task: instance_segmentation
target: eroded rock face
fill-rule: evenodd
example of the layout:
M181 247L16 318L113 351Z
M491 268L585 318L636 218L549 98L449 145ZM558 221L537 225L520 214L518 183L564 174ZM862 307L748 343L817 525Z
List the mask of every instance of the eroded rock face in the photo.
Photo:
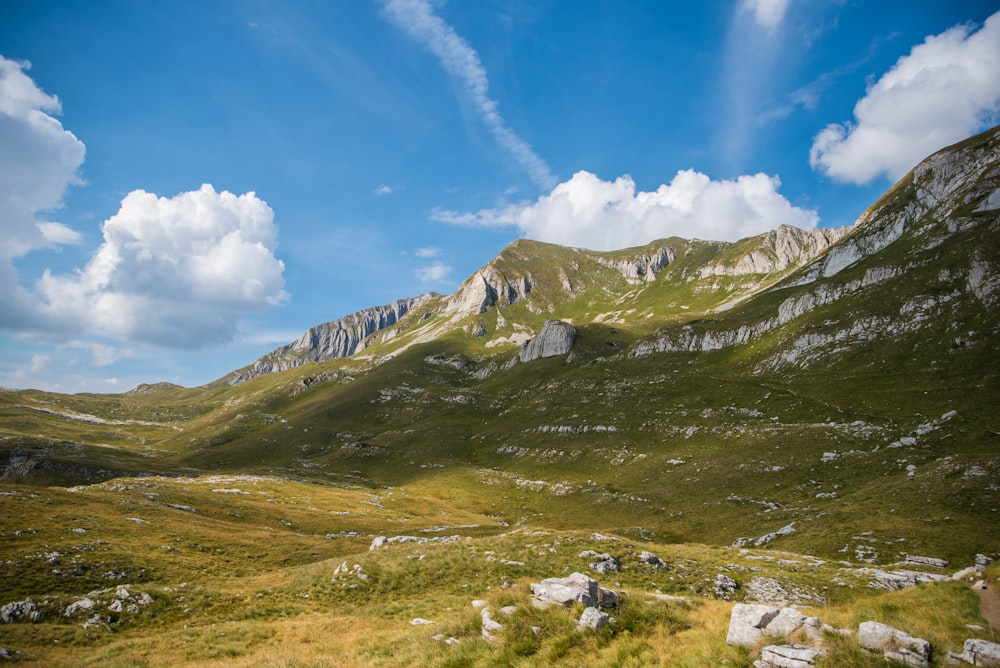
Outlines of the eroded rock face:
M742 257L734 264L712 264L703 268L700 273L702 278L727 275L734 276L753 274L765 274L784 270L794 265L804 264L815 258L847 234L850 228L815 228L807 231L786 224L782 226L761 236L759 246Z
M655 280L657 274L675 260L673 248L662 248L653 253L630 259L617 259L597 258L598 263L619 271L629 284L638 284Z
M575 340L576 330L572 325L566 322L557 320L547 320L538 335L524 343L519 352L519 359L522 363L541 358L556 356L568 353L571 349Z
M433 296L429 293L415 297L398 300L390 304L369 308L309 329L293 342L271 352L259 359L250 367L232 375L226 381L231 385L237 385L257 376L273 372L286 370L310 362L314 362L353 355L359 348L364 340L371 335L394 325L412 309L417 308Z
M445 312L460 317L482 314L489 308L496 305L509 305L524 300L534 287L531 276L509 276L499 271L492 264L486 266L466 281L452 297L445 308Z

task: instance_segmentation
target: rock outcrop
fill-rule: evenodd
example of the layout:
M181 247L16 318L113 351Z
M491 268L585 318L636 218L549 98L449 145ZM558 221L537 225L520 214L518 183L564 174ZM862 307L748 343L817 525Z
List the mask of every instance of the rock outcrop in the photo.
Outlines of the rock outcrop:
M733 263L712 263L700 270L700 277L705 278L713 276L738 276L752 274L766 274L785 270L796 265L804 265L824 252L848 233L850 227L836 228L817 228L805 230L788 225L783 225L760 236L756 247Z
M537 607L545 607L552 604L567 606L575 602L581 603L585 606L602 608L617 607L619 600L618 594L612 590L600 587L597 581L581 573L574 573L565 578L547 578L538 583L531 584L531 590L533 594L533 604Z
M755 668L811 668L815 666L817 661L821 655L820 651L807 645L771 645L763 648L760 660L754 662Z
M571 349L575 340L576 330L572 324L557 320L549 320L544 323L541 333L522 344L519 353L519 359L522 363L541 358L556 356L568 353Z
M980 639L967 639L964 644L962 654L948 652L948 658L954 665L965 665L990 668L1000 668L1000 644Z
M459 318L483 313L492 306L513 304L525 299L532 289L533 283L530 275L510 276L500 271L491 263L486 266L464 282L449 300L445 308L445 313Z
M654 252L645 254L635 258L612 259L601 257L597 258L597 262L603 265L618 270L629 284L638 284L655 280L656 276L676 258L672 248L664 247Z
M611 619L607 613L601 611L594 607L586 607L578 621L578 628L585 629L597 630L607 625Z
M914 637L902 631L881 623L868 621L860 624L858 632L858 641L861 646L870 651L883 654L887 659L901 662L919 668L929 665L931 650L929 641Z
M411 310L419 306L435 295L428 293L413 298L401 299L387 305L368 308L338 319L309 329L293 342L277 349L259 359L251 366L235 373L225 380L231 385L236 385L263 374L289 369L306 363L351 356L358 351L364 340L373 334L394 325Z

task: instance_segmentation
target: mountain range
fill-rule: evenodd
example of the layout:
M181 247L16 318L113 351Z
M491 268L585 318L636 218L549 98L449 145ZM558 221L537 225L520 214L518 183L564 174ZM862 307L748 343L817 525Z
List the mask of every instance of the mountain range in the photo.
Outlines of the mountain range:
M917 554L963 564L1000 546L1000 357L1000 127L927 157L847 228L802 230L787 226L733 243L672 238L607 253L519 239L447 295L429 293L364 310L312 328L292 342L202 388L147 384L121 395L61 395L29 390L0 392L0 461L3 484L29 491L81 486L98 490L135 480L252 476L371 496L377 506L394 493L423 499L394 520L381 519L351 538L361 545L394 522L457 525L433 514L463 516L470 533L496 535L521 527L560 531L586 530L647 543L771 548L870 566L897 563Z

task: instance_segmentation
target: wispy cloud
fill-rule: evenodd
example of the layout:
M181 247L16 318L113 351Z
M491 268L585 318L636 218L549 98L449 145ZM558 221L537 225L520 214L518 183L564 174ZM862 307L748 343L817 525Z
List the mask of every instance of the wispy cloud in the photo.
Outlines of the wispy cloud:
M123 358L135 356L133 349L121 349L106 345L90 341L75 340L68 343L67 347L73 349L79 349L89 352L91 356L91 364L96 367L101 367L108 366Z
M931 35L904 56L872 86L854 108L855 121L828 125L816 136L810 154L810 165L839 181L866 183L883 174L893 179L899 178L926 155L996 122L1000 113L1000 11L988 18L980 30L974 31L972 25L959 25L937 35Z
M740 11L747 11L753 14L754 18L758 25L769 30L774 30L781 24L791 0L743 0L740 4Z
M740 171L752 151L754 140L763 124L781 116L767 113L779 82L780 55L788 48L787 31L782 29L788 0L742 0L733 10L724 49L724 68L720 82L720 100L721 118L717 121L719 152L733 171ZM791 111L782 109L778 114Z
M441 249L436 247L423 247L415 250L414 253L417 257L424 258L429 258L438 257L441 253Z
M375 188L373 191L374 195L383 196L389 195L393 193L393 189L388 185L382 184Z
M427 47L438 59L445 70L460 82L471 99L483 122L501 146L510 153L527 172L537 186L547 189L553 187L556 181L547 165L524 140L508 127L498 110L498 103L490 97L487 73L476 51L447 23L435 14L429 0L387 0L384 5L384 15L407 32L413 39Z
M447 280L452 272L452 268L439 261L437 261L429 265L419 268L415 273L418 280L425 285L438 284Z

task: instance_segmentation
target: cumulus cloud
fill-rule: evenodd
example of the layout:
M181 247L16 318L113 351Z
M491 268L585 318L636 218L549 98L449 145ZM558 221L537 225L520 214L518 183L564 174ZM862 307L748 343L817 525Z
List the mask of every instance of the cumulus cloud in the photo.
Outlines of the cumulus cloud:
M555 181L546 163L532 150L530 146L507 126L498 109L498 103L489 96L488 77L477 52L442 19L435 14L429 0L387 0L384 5L385 15L418 42L426 46L438 59L445 70L459 81L471 99L483 122L501 146L511 154L525 169L536 184L544 188L551 188Z
M440 283L448 279L453 268L439 261L435 261L434 263L420 268L414 273L421 283L425 285Z
M104 241L85 267L72 275L55 275L47 270L31 291L21 285L13 260L39 248L82 241L79 232L45 217L59 208L69 186L83 183L77 171L84 160L85 146L50 114L61 112L59 99L42 91L27 74L30 64L0 58L0 214L0 328L19 333L44 333L60 339L94 335L182 348L196 348L232 340L239 317L284 301L283 263L274 256L277 233L271 208L252 192L238 196L228 192L217 193L210 185L166 199L137 189L126 196L117 214L102 224ZM97 366L106 366L124 354L104 345L74 342L69 347L86 348Z
M372 192L376 195L381 196L392 194L393 190L390 186L383 184L375 188Z
M790 0L742 0L739 7L740 11L746 11L752 13L756 22L762 27L771 30L777 28L781 23L790 3Z
M430 258L439 256L441 253L441 249L436 247L423 247L415 250L414 253L417 257L424 258Z
M197 348L232 340L240 316L281 303L285 298L282 262L274 256L277 232L270 207L252 192L238 196L226 191L218 193L207 183L198 190L166 198L137 189L123 198L119 212L103 223L104 241L85 268L73 276L56 276L47 270L35 288L41 301L38 307L50 323L71 331L179 348Z
M467 213L436 210L431 214L434 219L452 224L494 227L514 227L522 235L536 240L597 250L609 250L645 244L655 239L673 236L731 241L765 232L784 224L805 228L815 227L820 219L815 211L795 207L778 192L780 179L762 173L741 176L734 180L714 180L694 170L682 170L669 182L650 192L638 191L632 178L624 175L613 181L604 181L588 171L580 171L533 203Z
M0 148L0 227L0 322L27 322L33 318L30 298L19 284L12 260L33 250L60 244L80 242L80 235L66 225L48 220L45 216L61 207L63 197L69 186L82 183L78 170L84 159L85 146L52 115L60 113L61 105L57 98L42 91L26 73L31 68L29 63L10 60L0 56Z
M897 180L924 157L942 147L962 139L995 122L1000 111L1000 16L1000 11L989 17L978 31L971 25L956 26L940 34L930 36L897 61L893 67L873 84L854 108L855 121L828 125L816 136L810 152L810 164L836 180L863 184L883 174Z

